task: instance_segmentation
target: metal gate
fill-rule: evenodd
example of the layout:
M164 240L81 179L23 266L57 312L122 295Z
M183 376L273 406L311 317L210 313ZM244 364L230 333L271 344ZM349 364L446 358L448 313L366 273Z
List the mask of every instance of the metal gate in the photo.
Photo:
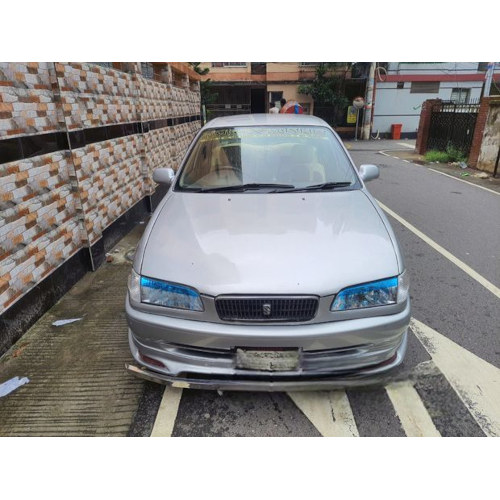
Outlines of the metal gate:
M429 132L427 144L427 150L435 150L444 151L450 145L463 152L464 155L468 155L471 147L477 117L479 108L479 102L474 102L465 104L448 101L442 101L433 105L431 116Z

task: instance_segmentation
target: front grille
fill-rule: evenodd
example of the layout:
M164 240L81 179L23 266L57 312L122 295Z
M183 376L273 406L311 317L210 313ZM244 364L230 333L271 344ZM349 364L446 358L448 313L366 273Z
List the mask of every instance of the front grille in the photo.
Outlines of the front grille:
M216 299L215 303L217 312L221 320L228 321L259 321L302 322L311 320L316 314L318 306L318 297L222 297Z

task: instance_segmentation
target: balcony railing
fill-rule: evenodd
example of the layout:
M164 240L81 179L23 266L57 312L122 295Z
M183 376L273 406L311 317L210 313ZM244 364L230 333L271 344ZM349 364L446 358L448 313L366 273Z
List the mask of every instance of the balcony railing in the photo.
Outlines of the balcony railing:
M216 68L231 67L246 67L248 63L244 62L212 62L212 67Z

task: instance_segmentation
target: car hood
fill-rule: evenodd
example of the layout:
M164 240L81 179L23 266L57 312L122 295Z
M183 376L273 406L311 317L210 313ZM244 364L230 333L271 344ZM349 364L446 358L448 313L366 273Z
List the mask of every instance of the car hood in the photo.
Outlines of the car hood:
M362 190L330 192L265 194L261 193L171 193L154 223L145 247L140 271L142 275L191 286L207 295L232 294L305 294L330 295L347 286L398 275L398 263L393 243L381 218L368 197Z

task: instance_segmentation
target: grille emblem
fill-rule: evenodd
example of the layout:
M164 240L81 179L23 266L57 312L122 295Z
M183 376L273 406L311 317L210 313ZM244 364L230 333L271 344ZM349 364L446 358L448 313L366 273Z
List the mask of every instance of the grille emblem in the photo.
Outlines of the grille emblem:
M264 303L262 306L262 311L264 316L270 316L271 314L271 304L269 303Z

